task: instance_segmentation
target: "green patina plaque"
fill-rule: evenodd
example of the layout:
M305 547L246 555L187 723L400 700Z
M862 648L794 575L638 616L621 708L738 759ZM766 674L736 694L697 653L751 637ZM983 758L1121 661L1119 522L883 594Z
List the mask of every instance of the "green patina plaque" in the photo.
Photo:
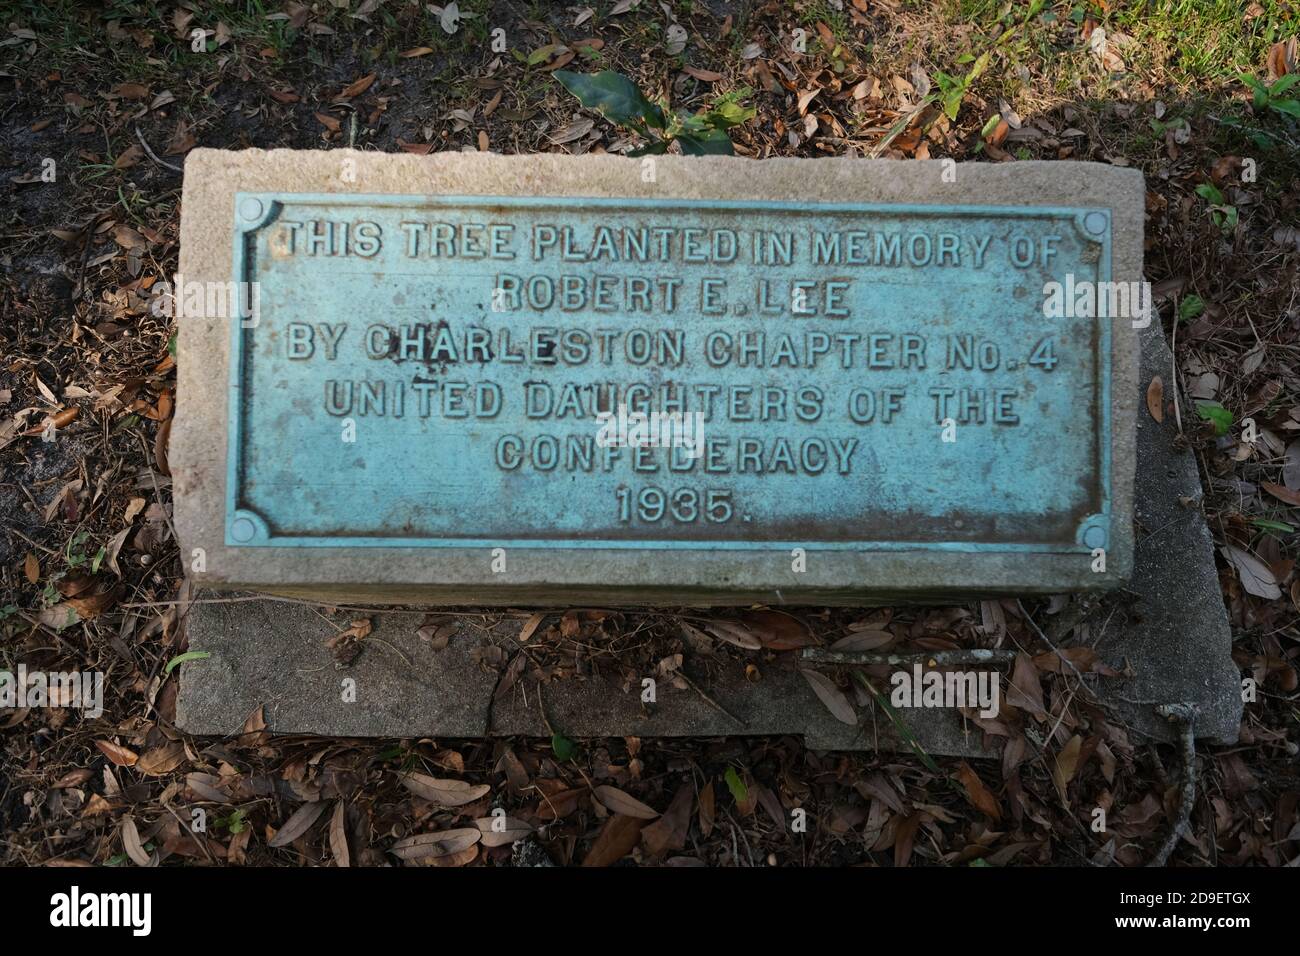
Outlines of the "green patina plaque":
M244 320L233 326L225 541L230 546L542 546L675 549L830 548L1088 552L1110 541L1110 323L1089 313L1051 314L1045 291L1108 281L1111 216L1106 208L940 206L238 193L232 276L246 287Z

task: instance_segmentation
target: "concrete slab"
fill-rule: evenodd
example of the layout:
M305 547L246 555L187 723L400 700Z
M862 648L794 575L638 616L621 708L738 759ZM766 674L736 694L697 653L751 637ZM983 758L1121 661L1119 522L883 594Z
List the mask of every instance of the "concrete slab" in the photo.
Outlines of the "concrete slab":
M1094 618L1095 650L1119 667L1127 663L1132 678L1108 679L1099 685L1105 697L1131 726L1162 739L1170 735L1167 723L1153 714L1152 705L1189 702L1197 706L1196 736L1220 743L1236 743L1243 709L1240 688L1241 674L1231 656L1232 635L1216 569L1212 539L1202 512L1203 491L1195 457L1187 446L1178 447L1176 426L1170 415L1160 424L1145 412L1138 415L1134 574L1125 592L1106 599ZM1157 323L1142 332L1141 382L1143 394L1153 376L1161 376L1166 385L1173 380L1171 352Z
M606 673L564 677L542 684L524 676L502 691L501 678L522 646L516 641L524 617L496 613L459 615L446 647L436 650L418 635L423 615L396 610L368 615L375 629L364 639L365 649L349 666L340 666L326 643L348 624L346 616L328 617L313 607L265 599L212 603L214 592L203 592L187 617L189 648L212 656L182 664L176 721L187 733L223 736L239 732L249 714L262 705L269 730L277 734L413 738L420 737L551 736L552 729L572 737L628 736L661 737L798 734L816 749L858 750L901 746L887 721L855 728L832 718L795 668L794 654L761 666L762 678L752 683L737 660L688 661L685 670L691 682L682 688L660 676L654 704L642 704L640 681L627 685ZM913 711L908 716L913 731L934 753L984 754L980 732L939 711Z
M950 177L941 162L659 157L649 179L641 163L612 156L395 155L344 151L198 151L187 156L180 267L185 282L225 287L239 270L259 269L280 309L268 308L263 321L305 320L298 308L353 319L348 352L297 361L287 354L288 330L268 325L236 348L230 320L188 316L179 321L177 416L169 449L182 549L204 554L198 585L349 601L424 604L843 604L1101 589L1119 585L1130 573L1136 342L1129 318L1073 325L1051 374L1025 366L1047 324L1040 309L1047 264L1024 273L1009 264L1016 241L1031 225L1044 251L1054 239L1089 274L1125 284L1141 278L1144 183L1135 170L1083 163L967 164ZM731 473L690 490L734 495L733 526L664 522L654 528L665 541L643 542L616 512L616 493L645 482L622 461L616 474L523 475L492 465L494 422L457 426L361 417L356 445L339 444L339 423L322 410L328 375L353 380L392 363L363 355L361 329L373 316L414 310L394 278L402 272L402 210L466 206L512 224L530 204L557 210L557 222L592 218L591 205L610 202L603 215L730 223L738 230L790 216L806 237L810 216L869 229L883 217L951 220L947 234L963 243L979 234L998 248L997 266L861 275L860 290L873 304L848 323L943 337L953 331L1008 336L996 368L970 373L1039 396L1025 401L1025 427L1006 419L944 446L926 403L935 381L964 386L971 375L927 366L924 374L870 368L727 370L739 383L818 387L837 394L836 419L818 422L860 440L861 469L821 477ZM270 282L307 225L274 216L295 201L304 222L332 221L384 226L386 267L342 255L315 271L311 294ZM460 334L471 301L485 321L493 270L420 261L420 293L447 303L457 289L450 334ZM863 382L902 390L916 420L872 431L849 421L847 389ZM708 318L699 307L644 320L680 324L694 336L689 382L721 381L701 357L705 332L759 328L752 312ZM364 302L338 302L329 296L351 269L371 292ZM773 431L773 424L727 422L732 448ZM587 364L584 374L627 383L636 370ZM545 312L511 317L514 324L596 321ZM1090 553L1096 540L1106 543L1107 571L1095 574ZM230 372L269 364L274 373L251 383ZM739 272L750 285L781 268ZM643 369L648 380L672 377L672 369ZM489 361L484 376L514 375ZM793 548L803 548L810 560L796 568ZM254 242L234 256L236 234ZM542 368L537 375L552 378L572 370ZM231 442L231 419L245 429Z
M223 735L239 732L251 710L262 704L271 732L350 736L415 737L547 736L552 728L573 736L713 736L797 734L814 750L898 749L901 743L883 718L858 729L834 720L790 662L761 667L762 680L750 683L737 665L704 667L688 658L684 668L696 687L677 688L660 679L655 707L643 707L638 686L600 676L555 680L543 686L539 699L535 683L524 679L493 700L501 671L482 660L500 646L506 661L515 653L522 619L486 612L458 614L446 649L436 650L418 636L422 612L392 611L370 615L375 625L364 652L349 667L339 668L325 644L348 620L339 614L329 618L311 606L261 599L229 601L228 596L202 591L187 618L189 648L212 656L182 665L176 720L187 733ZM1143 415L1138 419L1137 566L1128 590L1102 601L1086 623L1098 652L1117 669L1131 668L1132 678L1088 678L1097 695L1129 726L1162 740L1171 733L1151 708L1160 703L1189 702L1198 707L1197 736L1219 743L1235 742L1242 708L1227 616L1221 599L1209 532L1197 506L1201 495L1194 457L1175 448L1175 430ZM949 710L911 710L902 714L921 746L932 754L989 755L979 732ZM1151 375L1165 373L1171 357L1155 325L1143 335L1142 394ZM344 702L342 680L356 680L356 701Z

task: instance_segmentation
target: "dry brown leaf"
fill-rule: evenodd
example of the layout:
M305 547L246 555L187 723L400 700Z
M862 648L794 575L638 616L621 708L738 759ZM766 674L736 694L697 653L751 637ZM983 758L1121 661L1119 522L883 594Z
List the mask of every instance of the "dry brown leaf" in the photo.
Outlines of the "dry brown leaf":
M342 799L336 801L329 829L329 842L332 855L336 866L342 868L350 868L350 855L346 833L346 808Z
M136 769L147 775L158 776L172 772L185 761L185 750L183 744L176 742L164 745L150 750L141 755L136 765Z
M717 638L740 648L750 650L758 650L762 648L762 642L742 625L732 621L722 620L715 620L707 623L704 628L707 632Z
M88 594L84 594L68 599L65 603L74 610L80 620L91 620L107 610L115 604L119 594L117 587L111 587L106 590Z
M156 865L157 861L144 847L132 815L126 813L122 820L122 839L123 847L128 856L139 866L148 867Z
M688 781L679 787L668 809L659 820L646 826L641 832L641 838L648 852L653 856L660 857L672 850L679 850L685 846L693 804L694 791L693 784Z
M922 821L922 813L913 813L898 820L895 830L894 855L894 862L896 867L903 867L907 866L911 856L916 832Z
M493 816L479 818L474 821L482 834L481 843L488 848L511 844L533 832L534 828L526 821L498 814Z
M350 99L362 94L372 85L376 78L376 73L371 73L358 79L344 88L340 94L340 99Z
M260 705L251 712L246 720L242 731L237 740L238 745L244 747L254 747L261 746L267 742L269 735L266 731L267 725L265 719L263 706Z
M463 806L480 798L490 791L490 785L472 785L462 780L435 778L421 773L409 772L399 775L400 782L409 790L421 798L446 807Z
M1281 596L1281 590L1274 574L1267 564L1248 552L1234 545L1228 544L1221 549L1223 554L1236 569L1243 587L1248 593L1266 600L1273 600Z
M846 696L827 675L809 668L801 668L800 671L808 682L818 697L834 717L844 723L857 726L857 715L852 705Z
M419 860L456 854L476 845L480 840L482 835L478 827L467 827L431 833L419 834L399 840L390 850L393 854L404 860Z
M1163 404L1163 382L1161 376L1153 376L1149 384L1146 394L1146 401L1148 410L1154 420L1158 423L1163 422L1164 409Z
M711 779L701 791L699 797L698 820L702 835L707 838L713 830L715 818L715 795L714 784Z
M717 72L687 65L683 67L683 71L689 75L703 82L716 82L722 79L723 75Z
M1082 736L1075 735L1066 744L1056 756L1052 771L1053 781L1063 804L1068 804L1066 792L1068 785L1074 778L1077 772L1082 742Z
M465 866L473 862L479 856L479 846L471 846L450 853L432 856L428 856L409 861L407 861L419 866L442 868L456 868Z
M1288 504L1296 506L1300 506L1300 491L1290 489L1281 485L1276 484L1269 482L1261 482L1261 487L1272 496Z
M133 100L140 100L149 97L150 91L148 87L138 83L123 83L113 89L113 91L116 95L124 99Z
M613 814L606 820L581 865L585 867L604 867L609 866L626 856L638 843L642 829L646 824L646 820L617 814Z
M963 760L958 766L956 773L957 778L964 788L970 802L977 810L995 820L1000 820L1001 812L996 798L969 764Z
M132 750L106 740L95 740L94 742L98 749L113 763L118 766L134 766L139 759L138 755Z
M546 614L532 614L525 622L517 639L521 643L527 642L532 636L545 618Z
M614 813L634 817L640 819L651 820L661 816L657 811L618 788L608 785L602 785L594 788L594 793L598 800L608 809Z
M40 572L40 565L39 560L34 553L30 552L25 556L24 567L24 574L30 584L35 584L39 580Z
M1028 710L1032 715L1041 720L1046 716L1039 673L1032 660L1028 655L1021 653L1017 657L1007 695L1007 704L1023 710Z
M789 614L769 609L741 612L740 617L750 632L761 642L762 646L770 650L782 651L820 645L820 641L812 635L810 628L801 620Z
M94 776L93 771L86 768L77 768L63 775L51 785L52 789L62 789L79 786L86 782Z
M141 146L137 145L132 145L122 152L114 163L114 169L119 170L132 167L140 162L144 158L145 154Z
M286 846L308 831L325 810L325 803L320 801L306 803L293 813L285 823L268 842L268 846L275 848Z

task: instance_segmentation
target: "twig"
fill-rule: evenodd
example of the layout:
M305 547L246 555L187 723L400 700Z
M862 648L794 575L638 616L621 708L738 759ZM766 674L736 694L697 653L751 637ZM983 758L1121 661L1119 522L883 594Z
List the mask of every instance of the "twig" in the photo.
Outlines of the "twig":
M1017 598L1017 606L1025 619L1038 636L1057 656L1062 662L1069 666L1082 683L1083 675L1069 658L1062 654L1053 642L1033 619L1021 601Z
M802 653L802 659L813 663L840 666L894 665L929 664L933 666L949 666L979 664L1004 664L1014 662L1017 652L1013 650L976 648L933 652L929 653L891 654L856 651L837 651L820 648L805 648Z
M139 126L136 126L137 137L148 157L156 164L162 167L181 173L181 168L160 159L153 151L140 130Z
M386 646L401 658L408 668L414 668L412 662L401 650L391 643L380 638L370 635L365 640Z
M1180 406L1176 347L1178 326L1180 321L1176 310L1172 322L1170 350L1171 354L1171 390L1174 406L1175 418L1179 436L1183 435Z
M1156 713L1179 726L1183 768L1182 785L1177 818L1159 849L1147 866L1152 867L1165 866L1181 835L1188 826L1197 788L1196 760L1194 730L1195 707L1187 704L1164 704L1156 707Z
M747 727L747 723L732 713L711 697L681 670L676 670L674 676L678 676L707 703L728 717L742 728Z

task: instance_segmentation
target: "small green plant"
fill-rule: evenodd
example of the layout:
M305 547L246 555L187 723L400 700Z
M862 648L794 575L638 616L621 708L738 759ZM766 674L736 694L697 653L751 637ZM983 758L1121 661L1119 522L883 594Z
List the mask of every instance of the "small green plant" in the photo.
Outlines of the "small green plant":
M739 101L750 94L750 89L743 88L721 97L708 109L695 114L682 110L674 111L647 98L631 80L613 71L604 71L593 74L581 74L560 70L554 76L586 108L595 110L617 125L629 127L647 140L647 144L629 152L629 157L665 153L673 141L678 142L683 153L689 155L733 155L734 151L727 130L748 120L755 115L754 109L741 106Z
M1288 74L1281 77L1270 85L1266 85L1255 77L1245 74L1239 74L1238 78L1253 91L1252 103L1256 111L1270 110L1300 119L1300 99L1281 97L1284 93L1300 82L1300 74Z
M724 777L726 784L737 804L746 804L749 798L748 789L741 777L734 767L728 766L725 772Z
M960 64L973 62L973 66L962 76L951 75L942 71L936 70L935 75L939 101L944 113L952 120L956 119L965 96L972 84L987 68L990 58L990 51L986 51L977 58L966 54L956 60Z
M214 825L219 828L225 828L230 834L235 835L241 833L249 827L244 809L236 808L227 816L219 817L214 821Z
M1195 319L1205 312L1205 301L1199 296L1192 293L1183 297L1178 306L1178 321L1187 322Z
M83 529L77 532L69 539L65 551L65 560L69 568L76 569L87 562L87 557L83 549L90 535L89 531Z
M1238 210L1234 205L1228 204L1221 191L1211 183L1206 183L1196 187L1196 193L1210 203L1211 218L1215 225L1225 234L1233 232L1238 222Z
M1199 417L1209 422L1213 425L1215 435L1220 437L1226 434L1235 420L1232 412L1219 403L1212 401L1197 401L1196 408Z
M563 762L572 759L577 751L577 745L574 741L559 733L554 733L551 742L553 754L556 760Z

